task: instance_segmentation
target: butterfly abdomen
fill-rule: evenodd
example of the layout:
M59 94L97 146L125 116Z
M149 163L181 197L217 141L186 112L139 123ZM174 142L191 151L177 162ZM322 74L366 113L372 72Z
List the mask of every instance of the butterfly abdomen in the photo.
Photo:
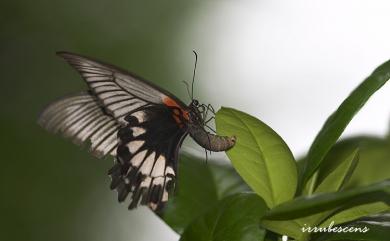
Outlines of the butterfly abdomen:
M199 145L208 150L216 152L222 151L226 151L234 146L236 141L236 137L234 136L230 137L226 136L221 136L210 133L204 130L201 126L196 125L193 125L189 126L188 131L190 135Z

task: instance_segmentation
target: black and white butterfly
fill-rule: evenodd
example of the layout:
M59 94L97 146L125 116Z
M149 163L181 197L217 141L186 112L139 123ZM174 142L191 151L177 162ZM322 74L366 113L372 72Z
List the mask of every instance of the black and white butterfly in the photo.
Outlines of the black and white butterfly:
M210 151L223 151L232 147L235 143L235 137L218 136L205 131L207 111L210 109L192 98L191 104L186 105L172 94L137 76L119 68L82 56L66 52L57 52L62 57L79 72L88 85L87 91L65 97L50 104L41 114L38 121L41 126L50 131L73 139L76 144L91 142L90 150L94 156L99 157L110 155L115 157L115 164L108 173L112 178L111 189L116 189L118 193L118 200L122 203L131 192L129 209L134 208L140 204L147 205L153 210L159 210L163 207L175 185L177 175L178 155L179 149L184 139L188 134L201 146Z

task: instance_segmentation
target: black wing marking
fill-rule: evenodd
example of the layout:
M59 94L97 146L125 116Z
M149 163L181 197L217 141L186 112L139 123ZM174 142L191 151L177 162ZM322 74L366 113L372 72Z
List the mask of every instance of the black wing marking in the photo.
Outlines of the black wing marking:
M153 210L157 210L161 209L168 199L169 193L174 189L177 167L177 161L179 148L183 140L187 133L186 129L180 128L173 118L173 109L162 105L156 105L138 110L125 118L129 125L121 128L118 133L119 141L117 152L117 159L115 165L109 172L112 179L111 188L118 190L118 200L121 202L125 200L129 193L131 193L131 202L128 209L135 208L138 204L147 205Z
M82 92L77 94L60 99L49 105L41 114L38 120L38 123L47 130L54 133L59 133L68 138L72 138L75 143L80 145L88 140L90 141L91 145L90 149L93 155L100 158L108 154L116 157L117 137L117 132L119 125L113 117L106 114L94 96L86 92Z
M182 102L167 92L133 74L110 65L89 58L74 54L65 52L60 52L57 54L61 56L80 73L87 83L89 87L101 102L101 104L106 110L110 114L121 124L127 124L123 119L131 110L149 105L158 104L162 104L164 100L167 96L174 99L179 105L184 106Z

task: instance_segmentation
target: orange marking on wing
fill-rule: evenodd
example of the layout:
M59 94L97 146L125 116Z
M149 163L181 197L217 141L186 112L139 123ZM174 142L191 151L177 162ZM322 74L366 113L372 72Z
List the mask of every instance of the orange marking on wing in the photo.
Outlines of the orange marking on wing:
M182 108L176 101L169 97L165 97L163 100L163 102L166 106L171 107L175 107L181 110L182 112L183 117L187 120L189 120L189 116L188 111ZM181 124L180 118L179 117L180 113L175 112L175 109L174 112L175 116L174 117L177 123Z

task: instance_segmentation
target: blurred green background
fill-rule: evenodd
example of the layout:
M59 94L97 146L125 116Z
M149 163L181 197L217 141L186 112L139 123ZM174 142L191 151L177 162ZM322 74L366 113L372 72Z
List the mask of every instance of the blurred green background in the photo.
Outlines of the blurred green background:
M192 2L174 1L105 1L101 0L89 1L56 1L39 0L35 1L0 1L1 48L1 126L1 144L2 148L0 175L0 184L2 192L0 204L1 209L0 240L142 240L146 232L156 232L148 237L159 237L158 233L164 226L159 220L150 219L151 213L145 209L129 212L125 206L117 204L116 193L109 190L109 179L106 174L112 163L113 159L98 160L90 156L87 151L75 146L71 142L45 132L36 123L37 116L44 106L54 99L69 93L74 93L86 88L79 75L62 60L54 55L57 50L72 51L96 57L131 70L155 82L177 94L179 90L184 90L180 81L191 76L191 71L185 73L180 69L185 63L175 62L177 54L177 35L183 19L191 14ZM186 54L189 64L188 71L192 68L193 57L190 48ZM160 238L170 240L176 236L172 232Z
M21 1L1 0L0 5L0 16L1 122L1 154L0 185L2 193L0 201L0 240L10 241L77 240L127 240L131 241L152 240L174 240L179 237L149 211L143 207L129 213L125 206L117 204L116 193L109 190L109 179L106 174L112 163L112 159L96 160L85 151L60 137L47 133L36 124L37 115L50 101L66 94L80 91L86 87L80 76L62 60L55 55L55 51L65 50L95 57L130 70L158 84L187 101L187 95L181 81L191 79L193 64L192 48L200 52L200 66L197 78L202 82L202 73L208 72L207 87L198 92L204 102L210 98L217 103L236 107L259 116L279 132L292 145L295 155L307 147L327 116L370 71L384 60L390 57L389 52L384 51L377 39L389 46L390 35L383 36L383 29L371 32L370 37L376 48L368 46L364 52L362 45L352 34L353 41L345 41L355 52L348 52L348 48L338 42L340 35L332 39L309 35L320 28L302 25L308 35L296 35L290 18L299 20L301 15L312 12L302 8L306 3L297 4L293 17L280 20L290 9L286 7L287 1L279 1L275 6L268 1L257 1L256 9L251 7L255 1L244 1L234 4L230 1L132 1L77 0L59 1L40 0L32 1ZM344 60L336 55L332 58L326 55L332 48L332 43L341 48L332 53L359 60L362 64L347 70L343 68L329 71L326 66L338 59ZM383 121L368 126L380 126L382 135L387 128L383 123L388 118L378 118L377 113L389 115L383 104L376 113L362 115L372 117L367 121ZM372 11L362 6L361 11L370 13L374 16L388 16L387 12ZM375 106L388 99L388 87L376 101ZM259 21L257 15L271 18L275 14L274 22ZM310 22L317 13L313 11L308 20L302 18L298 24ZM345 78L344 73L351 74L343 85L336 77ZM331 44L320 52L316 52L323 43ZM368 21L367 29L378 25ZM280 32L290 28L291 36ZM338 14L348 20L345 10ZM312 45L303 43L305 39L314 41ZM314 63L311 73L306 63ZM193 18L201 19L196 25L192 23ZM285 56L289 49L297 53ZM316 61L325 56L325 64ZM329 12L333 13L335 8L329 4ZM192 29L193 33L187 36L183 33ZM339 22L330 27L343 26ZM318 55L318 59L304 53ZM323 80L334 80L333 85ZM294 64L300 65L302 69L294 68ZM245 16L249 17L243 22L239 22ZM211 9L219 9L215 15ZM214 86L225 87L223 91ZM236 17L232 12L241 12ZM309 87L313 92L305 93ZM329 98L331 92L336 98ZM258 72L266 74L259 77ZM355 30L361 32L361 26Z

